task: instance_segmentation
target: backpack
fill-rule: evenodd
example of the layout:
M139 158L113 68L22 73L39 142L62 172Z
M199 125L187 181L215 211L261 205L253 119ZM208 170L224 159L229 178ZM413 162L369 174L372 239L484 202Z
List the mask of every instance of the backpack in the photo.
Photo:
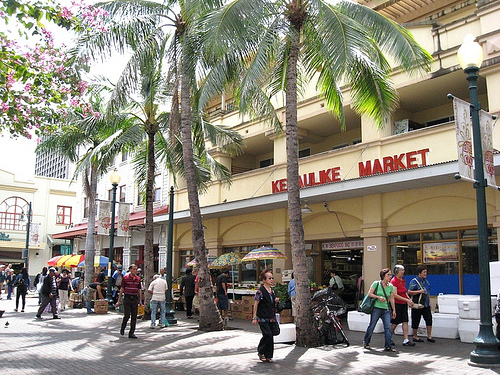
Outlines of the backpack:
M117 278L116 279L115 286L120 287L121 287L122 279L123 277L122 272L118 272Z

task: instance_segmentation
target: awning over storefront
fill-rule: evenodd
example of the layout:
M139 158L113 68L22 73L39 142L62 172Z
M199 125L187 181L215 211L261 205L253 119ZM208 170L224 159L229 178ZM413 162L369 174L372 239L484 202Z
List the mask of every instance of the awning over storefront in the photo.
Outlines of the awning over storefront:
M57 233L51 235L52 239L73 239L80 236L85 236L87 232L87 223L80 223L71 228L68 229L63 232ZM141 211L139 212L135 212L130 214L129 225L131 227L137 227L145 225L146 211ZM159 215L163 215L167 213L169 209L168 205L159 207L153 210L153 216ZM97 226L97 222L95 225Z

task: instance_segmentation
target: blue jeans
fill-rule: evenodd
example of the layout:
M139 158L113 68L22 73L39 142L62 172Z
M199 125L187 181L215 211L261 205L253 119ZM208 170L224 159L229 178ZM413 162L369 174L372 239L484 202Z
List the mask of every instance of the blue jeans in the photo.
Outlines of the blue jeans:
M165 325L165 301L163 301L151 300L151 325L155 327L157 309L160 308L160 317L159 326L162 326L161 327Z
M392 339L391 326L390 322L391 316L390 310L382 309L375 307L374 308L371 314L370 322L364 337L364 345L369 345L371 340L372 335L379 318L381 318L384 326L385 340L385 348L390 348Z

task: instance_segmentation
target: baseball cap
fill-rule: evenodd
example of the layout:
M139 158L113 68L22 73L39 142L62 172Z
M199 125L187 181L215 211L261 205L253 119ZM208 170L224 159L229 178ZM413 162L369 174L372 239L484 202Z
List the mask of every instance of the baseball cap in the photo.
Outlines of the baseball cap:
M54 272L56 272L56 269L54 267L50 267L49 270L49 271Z

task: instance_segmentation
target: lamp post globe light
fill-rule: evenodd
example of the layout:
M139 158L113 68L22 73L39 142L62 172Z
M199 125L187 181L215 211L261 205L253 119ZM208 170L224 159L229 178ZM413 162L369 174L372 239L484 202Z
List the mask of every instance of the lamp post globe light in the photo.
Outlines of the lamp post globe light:
M499 342L493 333L491 315L491 300L488 239L488 233L485 189L487 185L484 174L483 165L483 156L481 140L481 134L479 118L480 104L478 100L477 86L478 72L483 60L483 49L474 39L472 35L468 34L464 38L464 42L458 51L457 56L460 64L466 74L469 85L470 100L473 135L475 181L477 212L478 238L479 274L480 288L480 324L478 336L473 340L476 347L470 354L470 365L482 367L491 367L500 365L500 359Z
M116 195L117 187L121 179L121 178L116 169L110 174L110 181L113 187L112 194L111 215L110 238L109 254L108 273L108 281L106 294L106 298L110 306L113 303L112 294L112 274L113 270L114 248L115 224L115 215Z

